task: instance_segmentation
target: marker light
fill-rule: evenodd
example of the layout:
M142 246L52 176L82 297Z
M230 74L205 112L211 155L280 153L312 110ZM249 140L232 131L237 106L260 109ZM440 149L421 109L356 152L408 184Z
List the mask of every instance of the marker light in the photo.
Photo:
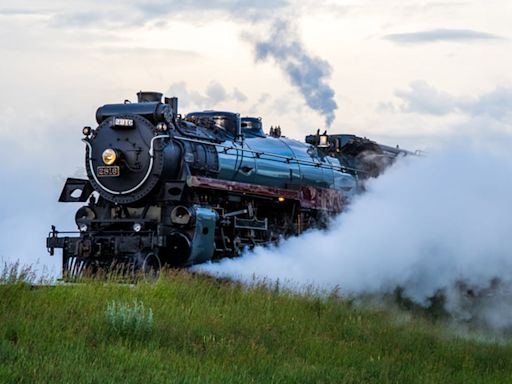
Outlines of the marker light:
M115 150L108 148L103 152L102 157L104 164L108 165L112 165L116 161L117 157Z
M79 228L80 232L85 232L89 229L88 228L87 224L86 224L83 223L79 225Z
M158 131L164 132L167 131L168 128L166 124L162 122L161 122L159 123L158 123L156 127Z
M283 197L278 197L278 201L280 202L284 202L285 200L285 198Z
M87 126L83 127L82 133L86 136L89 136L91 134L92 130L90 126Z
M326 134L322 134L324 135L320 135L319 142L318 148L326 148L330 146L328 139L329 139L328 135Z

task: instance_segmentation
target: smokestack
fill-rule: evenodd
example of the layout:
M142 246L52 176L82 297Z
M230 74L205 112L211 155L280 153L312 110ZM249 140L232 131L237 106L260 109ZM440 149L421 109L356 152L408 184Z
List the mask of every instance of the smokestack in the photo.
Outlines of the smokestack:
M161 101L163 94L159 92L143 91L139 91L137 94L138 99L138 103L153 102L161 102Z

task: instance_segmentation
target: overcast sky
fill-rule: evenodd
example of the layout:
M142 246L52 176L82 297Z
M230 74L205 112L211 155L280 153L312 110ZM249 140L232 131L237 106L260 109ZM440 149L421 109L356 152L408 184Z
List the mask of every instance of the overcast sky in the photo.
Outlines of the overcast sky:
M124 1L22 0L1 0L0 10L0 159L3 165L0 199L12 201L2 208L5 217L0 220L0 229L10 227L5 213L18 209L26 197L23 184L29 175L34 180L29 190L32 195L46 182L52 199L58 196L61 180L83 166L82 126L94 124L95 109L100 105L134 98L138 90L155 90L179 97L181 112L219 108L262 117L267 131L270 125L280 125L285 135L300 139L332 122L329 131L353 133L411 149L428 149L453 134L479 135L498 131L504 139L510 139L512 116L512 2L505 0L470 1L448 0L358 0L330 1L128 0ZM52 209L45 220L52 221Z
M139 89L159 90L180 97L183 111L207 108L222 108L262 116L266 125L280 124L287 135L299 138L325 124L328 107L311 108L306 94L321 86L335 94L327 105L335 106L331 131L354 132L419 147L431 145L433 135L443 134L457 124L481 115L501 123L507 119L512 98L511 3L505 0L475 1L398 1L390 0L368 1L209 1L131 0L122 2L53 0L4 0L0 8L0 77L4 92L0 96L0 131L9 136L21 116L32 121L30 127L43 136L50 129L75 134L83 124L93 124L94 110L100 104L132 98ZM323 71L319 81L308 82L311 71L295 82L286 68L302 58L290 51L298 45L302 55ZM262 42L272 45L269 55L258 52ZM286 30L276 35L276 26L286 22ZM304 60L296 65L300 70L309 64Z

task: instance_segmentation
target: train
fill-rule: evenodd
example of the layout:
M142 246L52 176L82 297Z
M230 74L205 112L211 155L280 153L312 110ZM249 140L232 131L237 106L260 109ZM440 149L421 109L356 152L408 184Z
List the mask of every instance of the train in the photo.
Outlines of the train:
M85 126L82 130L87 178L67 178L58 202L83 204L75 213L76 231L59 231L53 225L46 241L47 251L53 256L56 249L62 249L62 276L67 277L77 276L86 271L111 271L117 268L152 276L157 275L162 267L186 267L227 257L235 257L254 247L275 244L284 238L299 235L308 228L325 227L333 215L340 214L356 193L364 190L366 180L379 175L398 158L411 153L400 148L379 144L369 139L348 134L329 135L319 131L307 136L304 142L285 137L280 126L272 126L266 134L260 117L242 117L239 113L211 110L179 114L177 97L163 97L162 92L137 92L137 101L103 105L96 110L96 127Z

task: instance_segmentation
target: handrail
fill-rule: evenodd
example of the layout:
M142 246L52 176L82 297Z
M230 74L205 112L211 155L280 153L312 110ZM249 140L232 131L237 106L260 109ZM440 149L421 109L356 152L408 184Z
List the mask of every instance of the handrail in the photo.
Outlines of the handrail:
M155 136L151 139L149 153L150 159L150 163L146 174L141 182L134 187L128 190L122 191L114 191L104 186L99 180L96 175L92 162L92 146L87 139L81 139L87 146L89 150L88 159L90 169L93 177L96 182L101 188L110 193L116 195L125 195L133 192L140 188L148 179L153 169L154 159L154 144L155 140L159 139L170 138L170 135L159 135Z
M276 158L283 159L288 163L292 162L296 162L298 164L311 165L319 168L332 169L341 170L339 171L346 172L348 169L357 173L365 173L367 172L358 169L345 166L327 165L320 163L312 162L314 161L303 160L292 157L285 156L269 152L264 152L248 149L225 145L204 140L195 139L179 136L173 136L173 139L181 140L186 141L215 146L223 148L226 153L229 150L236 150L243 151L255 154L258 158L263 155Z

